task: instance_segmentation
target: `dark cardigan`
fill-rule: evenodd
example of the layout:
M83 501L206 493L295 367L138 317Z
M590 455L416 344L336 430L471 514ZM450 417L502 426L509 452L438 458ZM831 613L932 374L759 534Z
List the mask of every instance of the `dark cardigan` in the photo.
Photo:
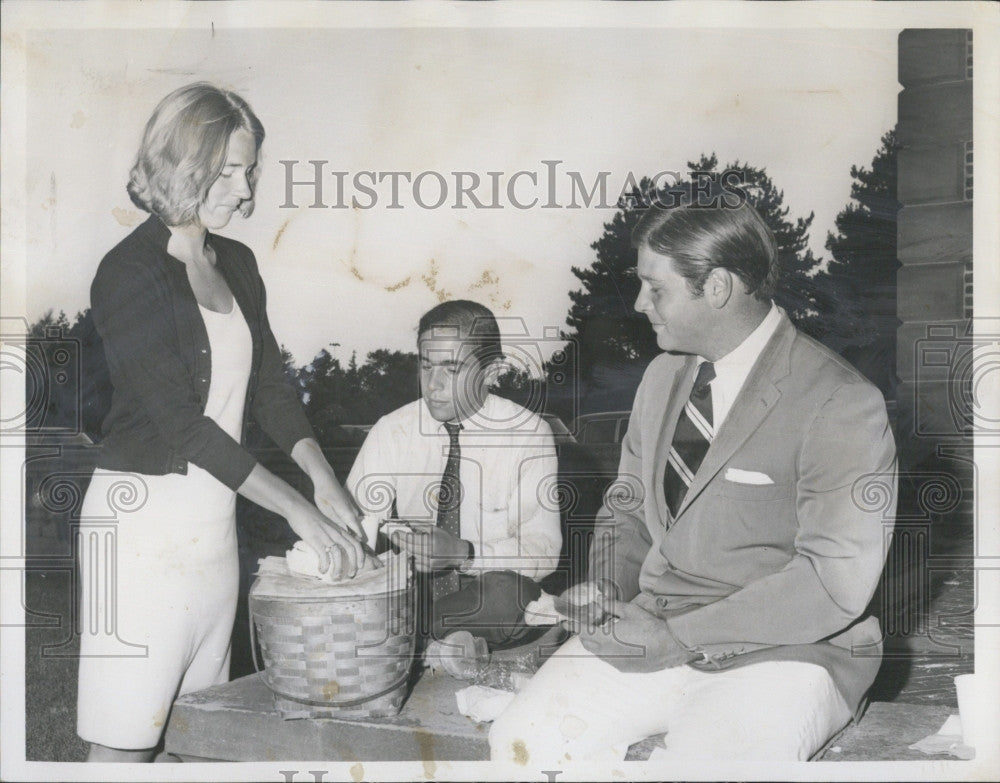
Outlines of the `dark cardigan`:
M102 338L113 387L112 405L103 425L103 438L99 468L156 475L187 472L188 461L197 464L234 491L243 483L257 462L252 455L203 413L211 380L211 355L207 332L183 263L166 252L170 231L160 219L152 215L103 258L90 290L94 324ZM248 324L252 339L253 355L243 418L251 415L287 454L299 440L315 436L284 373L280 353L266 316L264 287L252 252L240 242L210 234L208 240L216 253L218 266Z

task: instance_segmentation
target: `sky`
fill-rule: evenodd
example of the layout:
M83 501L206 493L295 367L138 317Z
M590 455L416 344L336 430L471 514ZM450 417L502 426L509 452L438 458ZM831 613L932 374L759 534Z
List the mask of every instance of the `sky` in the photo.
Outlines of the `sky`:
M588 188L606 171L610 203L629 178L685 168L703 152L764 167L783 192L792 218L815 212L811 247L819 256L835 215L850 199L851 165L868 165L896 116L896 30L585 28L235 29L222 25L189 29L31 31L27 40L27 317L32 320L51 307L72 315L89 304L89 285L102 256L145 216L128 199L125 186L146 120L161 97L187 82L205 79L245 96L266 127L255 213L250 219L235 218L224 232L254 249L268 292L268 310L275 333L301 365L326 346L343 360L379 348L412 350L418 316L445 297L475 298L494 309L508 335L526 335L554 348L578 281L570 268L594 263L591 247L614 209L572 204L570 171ZM482 181L475 193L488 206L494 177L501 208L456 207L455 171L473 172ZM322 160L324 208L312 208L314 188L298 185L286 199L286 178L312 178L311 160ZM353 183L371 184L361 172L400 172L398 208L393 208L390 173L375 187L377 203ZM346 208L337 208L336 172L342 172ZM436 208L441 175L448 199Z

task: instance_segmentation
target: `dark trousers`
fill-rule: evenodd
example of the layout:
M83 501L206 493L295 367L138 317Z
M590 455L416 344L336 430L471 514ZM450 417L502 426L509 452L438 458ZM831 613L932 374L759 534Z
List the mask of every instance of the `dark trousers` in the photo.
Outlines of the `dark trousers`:
M548 629L524 625L524 608L530 602L538 599L542 590L536 582L513 571L491 571L478 576L460 575L459 590L435 600L431 598L431 578L420 577L417 584L420 607L421 634L439 640L456 630L466 630L476 636L485 638L491 650L513 648L532 641Z

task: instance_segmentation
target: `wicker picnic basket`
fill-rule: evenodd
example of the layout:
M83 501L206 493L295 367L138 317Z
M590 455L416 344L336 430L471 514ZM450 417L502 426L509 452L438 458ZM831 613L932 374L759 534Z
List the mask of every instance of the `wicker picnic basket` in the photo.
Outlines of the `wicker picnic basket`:
M289 575L282 558L266 558L250 591L251 635L258 637L264 664L263 678L274 695L276 709L285 718L326 717L357 719L397 715L406 697L415 645L414 606L412 580L406 559L389 559L385 570L366 580L329 585L316 581L311 582ZM260 671L252 639L255 667Z

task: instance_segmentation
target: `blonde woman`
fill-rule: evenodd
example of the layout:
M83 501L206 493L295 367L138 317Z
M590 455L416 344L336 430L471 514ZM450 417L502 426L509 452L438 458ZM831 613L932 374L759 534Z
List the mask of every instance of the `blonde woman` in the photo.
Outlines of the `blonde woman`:
M234 500L237 493L285 518L293 530L341 574L352 575L363 562L357 511L323 456L293 389L286 383L278 347L267 320L264 289L253 253L243 244L216 234L236 212L251 214L264 129L243 98L204 82L180 88L163 99L149 119L128 186L131 199L151 216L104 256L91 289L92 312L104 345L114 389L112 405L103 425L102 453L83 506L83 518L117 517L114 604L96 599L101 578L82 557L82 629L78 700L78 734L91 744L91 761L151 761L176 696L229 680L230 637L239 590ZM259 464L241 444L246 417L251 416L313 481L313 503ZM146 651L139 657L106 657L93 628L116 627L119 639ZM112 513L114 487L124 480L134 483L136 502L128 513Z

